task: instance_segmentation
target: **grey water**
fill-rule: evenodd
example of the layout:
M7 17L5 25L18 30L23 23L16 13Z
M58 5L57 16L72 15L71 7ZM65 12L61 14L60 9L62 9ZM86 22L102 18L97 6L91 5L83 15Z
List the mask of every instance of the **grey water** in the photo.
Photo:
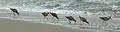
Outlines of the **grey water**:
M60 25L66 27L71 27L82 30L87 30L101 32L101 31L104 32L120 32L119 27L120 27L119 23L120 23L119 21L120 17L116 15L120 15L119 14L120 5L119 4L120 0L0 0L0 9L1 7L0 12L0 18L5 18L15 20L23 20L31 22L39 23L43 23L55 25ZM54 20L58 20L54 18L53 20L51 16L46 17L48 18L48 20L44 19L42 15L41 16L41 12L48 12L48 11L57 13L60 18L60 20L56 22L59 22L57 23L50 23ZM100 26L102 22L102 20L98 18L100 16L112 16L112 20L107 21L108 24ZM77 24L74 24L73 20L71 26L68 21L64 16L68 16L66 15L71 15L77 20ZM20 16L13 16L12 12L9 10L9 6L10 7L18 9L19 13L20 11ZM86 18L90 23L90 25L88 25L82 22L81 21L78 17L78 16L82 16ZM87 12L86 14L83 12ZM118 13L118 14L115 13L119 12ZM67 12L69 13L66 13ZM106 15L103 15L104 14ZM81 25L82 24L84 25Z

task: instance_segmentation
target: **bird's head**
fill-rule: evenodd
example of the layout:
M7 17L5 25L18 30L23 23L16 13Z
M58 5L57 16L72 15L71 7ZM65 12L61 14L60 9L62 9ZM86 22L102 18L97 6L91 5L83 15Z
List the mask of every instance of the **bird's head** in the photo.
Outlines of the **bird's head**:
M108 18L112 18L110 15Z
M11 9L16 9L14 8L8 8Z
M112 18L113 17L109 16L109 19L112 20Z
M9 8L12 9L14 8Z

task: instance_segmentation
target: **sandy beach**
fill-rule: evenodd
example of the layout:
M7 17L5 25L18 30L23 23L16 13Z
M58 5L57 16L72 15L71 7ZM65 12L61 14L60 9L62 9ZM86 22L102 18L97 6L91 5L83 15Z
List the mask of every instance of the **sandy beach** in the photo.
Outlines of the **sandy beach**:
M120 19L119 21L120 17L120 0L0 0L0 32L120 32ZM58 19L51 14L52 15L48 15L46 18L41 14L44 12L51 12L56 14L59 19ZM19 12L19 15L14 16L13 11L12 12L10 8L13 8ZM73 17L69 17L72 19L70 20L76 20L76 24L75 21L69 21L70 19L66 18L65 16L71 16ZM82 20L80 17L81 16L82 18L86 18ZM89 24L85 23L88 22L89 22ZM68 23L72 22L71 23L71 24ZM87 21L82 21L85 20Z
M52 22L52 19L51 18L49 20L42 20L45 19L42 17L42 15L39 15L39 12L24 12L24 11L20 11L20 16L13 16L12 12L9 11L9 10L6 9L0 9L0 24L1 26L0 26L1 29L0 30L1 32L101 32L102 31L102 32L107 32L103 30L101 30L97 28L94 29L94 28L90 28L90 27L84 27L83 29L82 27L79 26L77 26L78 27L78 29L73 29L73 28L67 28L69 26L68 23L66 22L67 21L66 18L64 17L65 15L60 14L60 15L57 15L60 16L60 20L59 21L60 24L62 24L62 26L59 25L52 25L52 24L42 24L42 22L47 21L48 23ZM99 23L100 21L98 21L97 19L95 23ZM93 20L93 19L89 18L87 18ZM23 20L25 20L23 21ZM77 17L76 17L77 18ZM96 18L95 19L96 19ZM12 20L11 19L12 19ZM78 19L77 19L78 20ZM73 25L74 26L74 25ZM79 29L80 28L80 29Z
M87 18L91 24L93 26L91 27L87 27L87 25L83 27L82 28L83 24L81 27L78 23L79 26L76 26L81 29L66 28L70 26L69 25L65 17L63 16L66 16L61 14L57 15L61 17L60 18L59 23L63 25L62 26L58 25L46 24L42 24L42 22L46 22L45 21L49 23L53 21L53 18L52 20L50 16L49 19L50 20L42 20L45 19L41 16L43 15L38 14L41 12L32 12L18 11L20 12L20 16L13 16L12 12L6 9L0 9L0 29L1 27L0 32L106 32L108 31L101 29L103 28L99 28L99 25L101 22L102 24L102 20L98 19L100 18L91 17L87 17ZM120 18L112 18L112 20L106 22L110 24L108 25L112 27L103 26L101 27L105 27L105 29L115 28L116 29L115 27L116 27L116 26L119 27L120 25L115 25L117 26L114 25L116 24L119 24L120 19L119 21ZM76 15L74 15L76 20L78 20L79 22L79 20ZM113 25L115 26L110 25L113 24L115 24ZM74 26L75 25L71 26L74 27ZM112 31L114 30L109 30ZM74 23L73 21L72 23ZM97 26L98 28L96 28Z
M25 21L19 20L13 20L0 18L0 32L80 32L71 28L62 27L60 26L47 24L33 23ZM81 32L82 32L82 31L81 30ZM85 31L84 30L84 32L85 32Z

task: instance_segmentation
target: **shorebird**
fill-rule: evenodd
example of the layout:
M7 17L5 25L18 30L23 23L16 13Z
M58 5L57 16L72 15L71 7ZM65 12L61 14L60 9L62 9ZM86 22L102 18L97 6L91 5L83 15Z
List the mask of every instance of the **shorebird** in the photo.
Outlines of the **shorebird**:
M99 17L99 18L104 21L101 23L105 23L103 22L107 23L105 22L111 19L111 16L107 17Z
M50 12L51 15L57 19L59 19L59 18L56 13Z
M56 13L50 12L43 12L42 14L44 17L45 18L47 17L45 16L52 15L53 18L52 19L55 17L55 18L59 20L59 18ZM54 22L55 21L53 21L53 22Z
M45 19L47 15L48 16L49 13L48 12L43 12L42 14L44 17Z
M68 20L70 25L72 23L69 21L74 21L76 24L77 21L71 16L65 16Z
M79 16L79 17L81 21L86 23L89 24L89 23L86 19L86 18Z
M49 13L53 16L53 19L55 17L58 21L59 19L59 18L57 14L52 12ZM54 22L54 21L53 20L53 22Z
M19 15L19 13L18 10L14 8L10 8L10 9L13 13L15 17L16 14ZM17 13L15 14L15 13Z

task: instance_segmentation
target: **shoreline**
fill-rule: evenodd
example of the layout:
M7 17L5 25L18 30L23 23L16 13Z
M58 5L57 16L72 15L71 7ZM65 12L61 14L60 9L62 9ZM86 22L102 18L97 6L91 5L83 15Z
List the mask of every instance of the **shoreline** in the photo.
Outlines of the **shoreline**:
M58 25L52 25L48 24L34 23L20 20L13 20L0 18L0 24L1 32L39 32L37 31L42 32L80 32L80 31L70 28L63 27Z
M29 29L25 29L30 26L30 27L32 27L32 28L29 28L32 29L33 28L33 30L30 31L36 31L36 30L34 30L34 29L37 29L38 28L41 27L42 24L42 28L44 28L47 32L50 32L45 29L44 27L46 26L49 27L49 26L51 27L51 26L55 26L53 28L57 26L57 27L62 27L62 28L56 28L56 29L51 30L52 28L48 29L53 32L55 30L58 32L59 30L58 31L56 29L59 29L63 31L67 31L67 30L70 30L71 31L75 30L75 31L77 30L78 31L80 32L83 31L83 32L91 32L92 31L92 32L95 32L95 31L104 31L104 30L99 30L100 28L96 28L94 29L94 27L91 28L90 27L82 27L80 26L80 27L79 26L75 26L76 27L80 28L80 29L74 29L74 28L71 28L71 26L70 27L64 27L64 26L69 26L69 25L67 25L67 22L65 22L66 20L65 20L66 18L64 17L65 15L59 15L59 16L62 16L60 17L61 18L61 21L60 22L63 23L63 26L61 24L59 25L59 24L53 24L53 23L44 23L43 21L41 21L44 18L40 17L41 15L38 14L38 13L32 13L32 14L29 12L26 13L26 12L21 12L21 15L20 16L12 16L12 14L10 13L10 11L6 10L5 9L1 10L2 12L6 12L6 13L2 13L0 14L1 16L0 16L0 20L2 20L2 21L0 21L1 27L3 27L4 29L8 29L7 31L9 31L9 28L4 28L4 27L9 27L10 24L10 27L11 27L11 25L13 25L12 27L14 27L15 26L16 27L17 26L18 27L12 30L20 29L20 31L29 30ZM101 20L99 18L93 18L91 19L91 17L89 18L89 17L87 19L89 19L89 20L94 20L94 19L97 19L95 20L96 22L94 22L94 23L98 23L99 24L100 21L98 21ZM112 21L109 21L110 23L114 23L115 21L113 22ZM48 21L50 22L52 21L52 19L46 21ZM117 20L116 23L120 23ZM35 27L34 25L37 25L36 28ZM77 17L75 17L76 19L79 20L79 19L77 19ZM5 31L3 29L0 30ZM24 27L27 27L24 29ZM27 26L28 24L29 26ZM20 26L19 28L18 26ZM81 28L83 28L82 30ZM39 28L38 30L40 30ZM119 19L116 19L119 20ZM93 23L93 22L90 22ZM16 25L13 24L16 24ZM6 25L6 26L3 26ZM75 16L77 16L75 15ZM33 17L33 16L35 16ZM114 20L116 20L114 19ZM9 23L7 24L7 23ZM12 24L12 23L14 23ZM65 29L67 29L65 30ZM42 31L44 31L42 30ZM7 13L8 12L8 13ZM64 23L63 22L64 22ZM92 24L93 25L93 24ZM74 26L73 26L74 27ZM96 27L96 26L95 26ZM22 28L21 27L22 27ZM12 28L11 29L12 29ZM20 28L21 28L21 29ZM106 28L107 29L107 28ZM17 31L18 31L18 30ZM27 31L28 32L28 31Z

